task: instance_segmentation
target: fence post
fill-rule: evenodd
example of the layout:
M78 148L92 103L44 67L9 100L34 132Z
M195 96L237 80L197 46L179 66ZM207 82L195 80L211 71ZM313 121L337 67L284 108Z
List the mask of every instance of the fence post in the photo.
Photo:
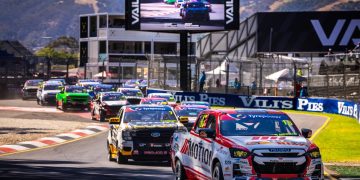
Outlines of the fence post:
M329 67L325 62L326 70L325 68L326 76L326 97L330 98L329 97Z
M347 97L347 93L346 80L346 67L344 63L342 64L343 68L342 71L343 69L343 94L344 92L343 96L344 94L344 99L348 98Z

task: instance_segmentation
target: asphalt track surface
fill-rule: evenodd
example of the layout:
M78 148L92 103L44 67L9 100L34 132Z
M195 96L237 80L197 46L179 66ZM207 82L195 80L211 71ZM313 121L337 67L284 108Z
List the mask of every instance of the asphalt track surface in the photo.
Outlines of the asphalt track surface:
M26 179L106 179L174 179L171 169L167 163L145 162L130 162L126 165L120 165L114 162L107 161L106 140L107 133L103 133L98 135L70 143L52 147L33 151L0 157L0 178L3 179L7 178ZM313 116L298 114L290 114L299 128L309 128L315 131L323 125L326 121L326 117ZM14 103L22 103L15 100ZM4 103L0 101L0 106ZM55 116L59 115L57 112Z

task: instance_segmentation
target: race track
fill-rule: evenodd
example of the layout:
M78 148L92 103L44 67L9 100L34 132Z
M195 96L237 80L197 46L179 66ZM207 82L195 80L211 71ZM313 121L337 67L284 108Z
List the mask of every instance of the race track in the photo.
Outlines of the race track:
M42 178L53 179L158 179L174 179L171 169L167 163L141 162L131 162L127 165L120 165L114 162L107 161L106 142L106 132L102 134L74 142L53 147L29 152L0 157L0 178L19 178L38 179ZM325 123L326 118L322 117L296 114L291 114L291 116L297 124L299 128L309 128L315 131ZM54 113L56 116L62 113ZM0 101L0 106L3 105Z

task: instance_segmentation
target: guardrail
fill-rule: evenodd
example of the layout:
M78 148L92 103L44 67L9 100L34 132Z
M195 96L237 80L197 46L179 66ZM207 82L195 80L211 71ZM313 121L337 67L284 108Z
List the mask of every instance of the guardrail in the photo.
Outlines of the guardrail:
M157 89L148 89L146 94L155 93L170 93L174 95L176 101L205 101L209 103L214 106L228 106L242 108L260 108L267 109L290 110L294 110L316 112L321 112L342 115L352 117L356 119L360 122L360 103L355 102L346 100L335 99L325 98L300 98L272 96L247 96L228 94L206 93L191 92L173 91L169 91Z

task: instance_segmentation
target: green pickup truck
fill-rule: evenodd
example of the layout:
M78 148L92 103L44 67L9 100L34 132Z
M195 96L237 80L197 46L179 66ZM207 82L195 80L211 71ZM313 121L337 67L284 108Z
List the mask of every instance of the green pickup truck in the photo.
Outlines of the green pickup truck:
M56 94L56 107L61 109L65 111L69 108L79 108L82 110L89 109L90 99L90 97L85 88L80 86L64 86L66 87L62 88L60 92Z

